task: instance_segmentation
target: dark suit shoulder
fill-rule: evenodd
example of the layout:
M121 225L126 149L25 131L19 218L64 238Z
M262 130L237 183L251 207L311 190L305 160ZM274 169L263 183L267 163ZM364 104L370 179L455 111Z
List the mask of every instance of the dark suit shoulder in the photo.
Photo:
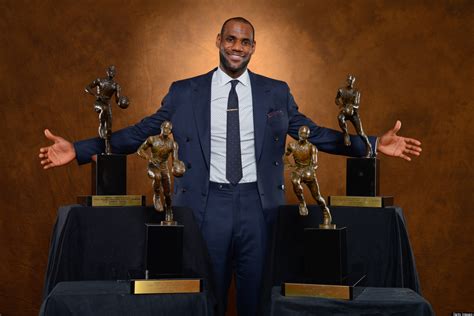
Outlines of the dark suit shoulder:
M212 79L212 75L215 71L217 69L214 69L209 72L204 74L189 78L183 79L173 82L173 85L176 87L183 88L188 87L191 85L199 85L202 83Z
M282 89L288 89L288 85L285 81L279 80L254 73L250 71L249 70L250 76L253 76L255 80L260 82L263 83L268 86L277 88Z

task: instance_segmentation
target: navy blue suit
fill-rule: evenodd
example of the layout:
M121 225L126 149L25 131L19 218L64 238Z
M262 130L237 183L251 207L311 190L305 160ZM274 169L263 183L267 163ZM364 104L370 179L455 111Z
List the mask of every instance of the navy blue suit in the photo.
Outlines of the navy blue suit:
M209 168L210 156L210 114L211 82L214 70L206 74L189 79L173 82L158 111L135 125L116 132L112 135L111 145L113 153L134 153L148 136L159 134L161 124L165 119L173 123L173 136L179 145L179 157L186 164L187 170L183 177L174 179L174 191L173 204L192 208L198 224L202 227L210 194ZM344 146L343 136L341 132L318 126L300 112L285 82L268 78L249 72L252 90L257 176L256 191L259 197L264 220L263 225L268 225L274 221L277 207L285 203L284 180L282 157L285 150L286 134L297 139L299 126L308 125L311 131L309 141L317 146L319 150L334 154L353 156L365 156L365 146L358 136L351 136L352 146L348 147ZM99 138L95 138L74 143L79 164L89 162L92 155L103 152L104 144ZM375 137L368 137L374 149L375 147Z

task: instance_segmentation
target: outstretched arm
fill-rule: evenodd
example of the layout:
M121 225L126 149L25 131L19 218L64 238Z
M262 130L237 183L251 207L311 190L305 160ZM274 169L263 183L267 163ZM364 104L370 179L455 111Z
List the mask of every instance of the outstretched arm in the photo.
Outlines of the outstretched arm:
M59 136L54 135L47 129L44 131L45 137L54 142L52 145L46 147L40 148L39 158L42 165L44 169L48 169L54 167L62 166L67 164L74 160L76 156L76 152L72 143Z
M394 127L379 138L377 147L377 151L382 153L388 156L399 157L408 161L411 161L411 157L408 155L419 156L422 150L421 146L421 142L415 139L403 137L396 134L401 128L401 123L398 119Z

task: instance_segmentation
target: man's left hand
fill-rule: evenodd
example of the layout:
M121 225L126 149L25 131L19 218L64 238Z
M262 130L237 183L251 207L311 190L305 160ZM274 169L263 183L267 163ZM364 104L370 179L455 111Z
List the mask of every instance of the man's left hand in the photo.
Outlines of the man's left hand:
M388 156L399 157L404 159L408 161L412 161L409 155L419 156L422 150L421 146L421 142L415 139L403 137L396 134L401 128L401 123L398 119L393 129L389 130L389 131L379 138L378 142L377 151L382 153Z

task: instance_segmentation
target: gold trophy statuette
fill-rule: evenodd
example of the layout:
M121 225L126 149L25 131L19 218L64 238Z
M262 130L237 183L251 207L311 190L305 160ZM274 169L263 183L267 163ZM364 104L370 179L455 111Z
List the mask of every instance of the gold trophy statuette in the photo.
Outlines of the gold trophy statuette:
M116 67L113 64L106 69L107 77L105 78L98 78L85 87L85 91L95 97L94 109L99 115L99 130L98 128L99 137L105 141L105 154L110 155L111 153L111 147L110 143L112 131L112 111L110 103L113 96L115 96L115 101L120 108L124 109L128 108L130 101L126 96L121 96L121 87L114 79L116 72Z
M362 122L359 115L360 99L360 92L353 86L356 79L354 75L348 75L347 80L347 86L339 88L336 95L335 100L336 105L340 108L338 119L339 125L344 134L344 143L346 146L350 146L351 142L346 121L348 120L352 122L357 133L365 143L366 147L366 158L372 158L372 147L367 136L363 131Z
M154 190L153 201L155 210L159 212L165 211L165 221L160 222L163 225L177 225L177 222L173 220L173 214L171 204L171 183L170 172L168 166L168 157L172 154L172 174L176 177L180 177L185 173L186 169L184 163L178 159L178 144L170 137L172 129L172 124L168 121L164 121L161 125L161 134L154 136L150 136L138 149L137 154L148 161L148 175L153 181L152 185ZM151 150L151 157L145 152L150 148ZM164 198L162 203L161 194Z
M292 168L291 179L294 191L299 201L299 211L300 215L304 216L308 215L308 209L304 197L302 183L306 184L310 190L312 196L316 201L320 207L323 213L323 223L319 225L319 228L326 229L335 229L336 225L332 223L332 219L330 211L323 197L321 196L318 183L316 176L317 162L317 148L307 140L311 130L306 126L301 126L298 133L299 139L297 142L293 142L288 145L284 158L284 163ZM290 165L289 159L289 155L293 155L294 165Z

